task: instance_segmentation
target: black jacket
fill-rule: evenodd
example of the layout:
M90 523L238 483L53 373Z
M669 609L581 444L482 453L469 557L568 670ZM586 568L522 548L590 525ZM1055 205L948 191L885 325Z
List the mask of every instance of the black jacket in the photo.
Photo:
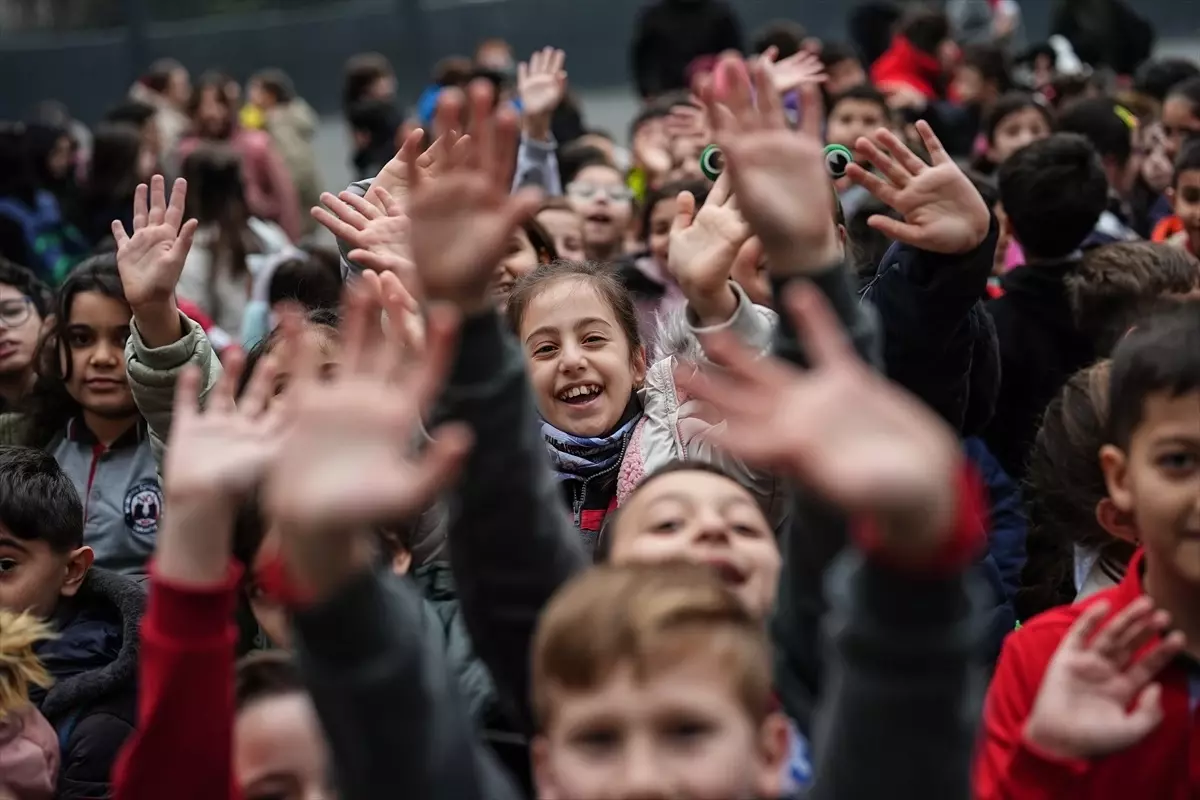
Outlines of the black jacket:
M638 19L631 55L636 84L641 98L651 98L665 93L688 88L686 69L693 60L703 55L716 55L727 49L742 51L742 38L740 24L731 6L723 0L659 0L644 9Z
M1008 273L1001 282L1006 294L986 304L996 327L1000 351L1002 379L994 416L981 435L985 443L1008 474L1019 481L1024 477L1027 456L1046 406L1071 375L1095 361L1096 354L1092 340L1077 329L1065 287L1065 278L1078 266L1076 259L1023 265Z
M57 794L58 800L77 800L109 797L111 770L121 746L136 723L136 670L138 658L138 631L145 604L145 589L135 580L98 569L91 569L76 597L63 599L53 619L60 638L42 644L37 653L56 681L48 692L31 693L31 698L58 733L62 752Z

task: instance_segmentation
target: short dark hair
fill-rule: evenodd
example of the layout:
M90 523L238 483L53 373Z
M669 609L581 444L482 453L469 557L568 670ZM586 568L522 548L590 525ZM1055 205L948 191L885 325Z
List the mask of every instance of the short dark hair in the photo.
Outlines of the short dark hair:
M1014 82L1012 77L1009 57L1004 49L995 44L982 42L969 45L963 49L962 66L970 67L978 71L984 81L996 84L998 91L1002 93L1010 91L1013 87Z
M1186 294L1200 287L1200 261L1182 249L1167 244L1138 241L1113 243L1089 250L1078 267L1066 279L1067 295L1079 330L1094 338L1098 353L1107 354L1131 326L1168 296Z
M753 53L758 54L764 53L769 47L777 47L779 59L787 58L799 52L808 33L804 26L792 20L781 19L770 22L755 35L753 46Z
M84 521L82 504L72 481L62 470L53 455L39 448L6 445L0 447L0 522L8 533L23 541L45 541L54 552L64 553L82 546Z
M1181 58L1167 58L1163 59L1154 59L1143 63L1135 72L1133 87L1138 93L1152 98L1161 103L1175 86L1185 81L1200 76L1200 67L1190 60Z
M273 96L276 102L283 104L292 102L297 96L294 84L290 76L280 68L269 68L256 73L251 79L260 84L264 90Z
M372 83L380 79L394 74L393 68L385 56L375 51L353 55L346 63L344 70L342 101L343 108L347 109L364 99L365 93Z
M1167 98L1175 97L1179 97L1187 100L1192 107L1192 112L1195 116L1200 109L1200 75L1183 81L1173 86L1167 94Z
M939 45L951 37L951 28L949 20L945 13L927 8L919 8L902 18L899 31L917 49L928 54L935 54Z
M823 44L819 57L827 72L833 66L840 63L851 60L862 63L858 53L849 46L841 42L828 42Z
M1055 121L1053 112L1033 95L1025 92L1009 92L1000 97L984 119L983 131L989 144L994 144L995 132L1006 117L1028 108L1036 109L1042 114L1051 130L1055 129Z
M844 101L853 100L875 104L882 110L885 120L890 120L892 115L886 99L882 92L870 84L862 84L857 86L853 86L834 96L828 102L828 113L830 117L838 105Z
M306 694L305 686L295 662L288 652L276 650L263 650L250 653L239 660L235 667L235 707L239 712L256 701L298 693Z
M626 498L622 505L626 506L647 486L663 476L686 472L701 472L725 478L741 485L733 475L718 465L707 461L695 460L672 459L642 479ZM621 509L617 508L607 516L598 537L593 557L596 563L607 562L611 556L613 534L621 516Z
M52 293L49 287L33 272L0 256L0 283L15 288L30 299L39 315L44 319L49 313L52 300Z
M110 108L102 121L116 123L126 123L140 129L149 121L154 118L157 112L155 107L147 103L135 100L128 100Z
M619 172L619 170L609 157L598 147L577 142L571 142L559 149L558 159L561 181L564 187L569 185L583 169L593 166L603 166L608 167Z
M1090 142L1102 158L1114 158L1120 166L1126 164L1133 152L1133 130L1122 114L1129 114L1110 97L1097 97L1078 100L1066 106L1058 115L1058 129L1063 132L1081 134Z
M664 99L658 99L641 107L631 122L629 130L629 138L631 143L641 128L647 123L653 120L666 118L670 115L672 104Z
M1126 450L1134 432L1142 422L1146 401L1151 395L1164 394L1174 397L1200 389L1200 302L1190 301L1166 308L1137 326L1115 348L1109 388L1110 410L1107 442Z
M1192 140L1185 143L1175 161L1172 185L1177 186L1182 175L1186 172L1200 170L1200 140Z
M641 212L641 230L643 239L649 239L650 222L654 207L659 203L665 200L672 200L684 191L688 191L695 197L697 210L703 206L711 187L708 181L700 179L683 179L663 184L649 190L642 205Z
M1077 249L1094 227L1107 204L1108 183L1095 150L1085 138L1075 134L1056 134L1048 138L1032 143L1014 153L1000 167L998 174L1000 198L1017 240L1029 255L1044 258L1061 258Z
M326 264L311 256L301 256L288 259L277 265L272 275L268 289L268 301L271 306L282 301L295 301L308 310L336 307L340 301L342 289L340 270L332 269Z

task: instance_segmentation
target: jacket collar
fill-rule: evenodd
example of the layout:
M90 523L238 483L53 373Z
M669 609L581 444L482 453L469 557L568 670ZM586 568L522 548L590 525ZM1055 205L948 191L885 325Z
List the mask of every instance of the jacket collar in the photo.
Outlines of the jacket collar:
M74 442L91 445L100 445L99 441L85 423L81 413L68 420L66 434L67 439ZM106 449L113 450L136 446L141 443L148 433L144 419L139 419L137 423L125 432Z

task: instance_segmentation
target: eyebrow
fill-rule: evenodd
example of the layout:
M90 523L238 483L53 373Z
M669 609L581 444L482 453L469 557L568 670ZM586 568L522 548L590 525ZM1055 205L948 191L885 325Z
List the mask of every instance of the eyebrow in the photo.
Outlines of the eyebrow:
M612 326L610 322L597 317L588 317L577 322L574 327L576 330L598 324L610 329ZM559 330L551 326L543 326L531 332L525 340L526 345L537 336L546 333L557 333Z
M6 536L0 536L0 547L9 548L17 550L24 553L28 553L30 552L27 546L18 540L14 538Z

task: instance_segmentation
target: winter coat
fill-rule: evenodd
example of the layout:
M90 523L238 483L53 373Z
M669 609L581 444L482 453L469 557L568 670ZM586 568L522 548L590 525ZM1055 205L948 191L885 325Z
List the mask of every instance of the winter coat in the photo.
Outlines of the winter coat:
M59 769L60 751L58 740L54 730L35 706L27 704L0 717L0 796L7 792L12 794L14 800L49 800L53 799Z

